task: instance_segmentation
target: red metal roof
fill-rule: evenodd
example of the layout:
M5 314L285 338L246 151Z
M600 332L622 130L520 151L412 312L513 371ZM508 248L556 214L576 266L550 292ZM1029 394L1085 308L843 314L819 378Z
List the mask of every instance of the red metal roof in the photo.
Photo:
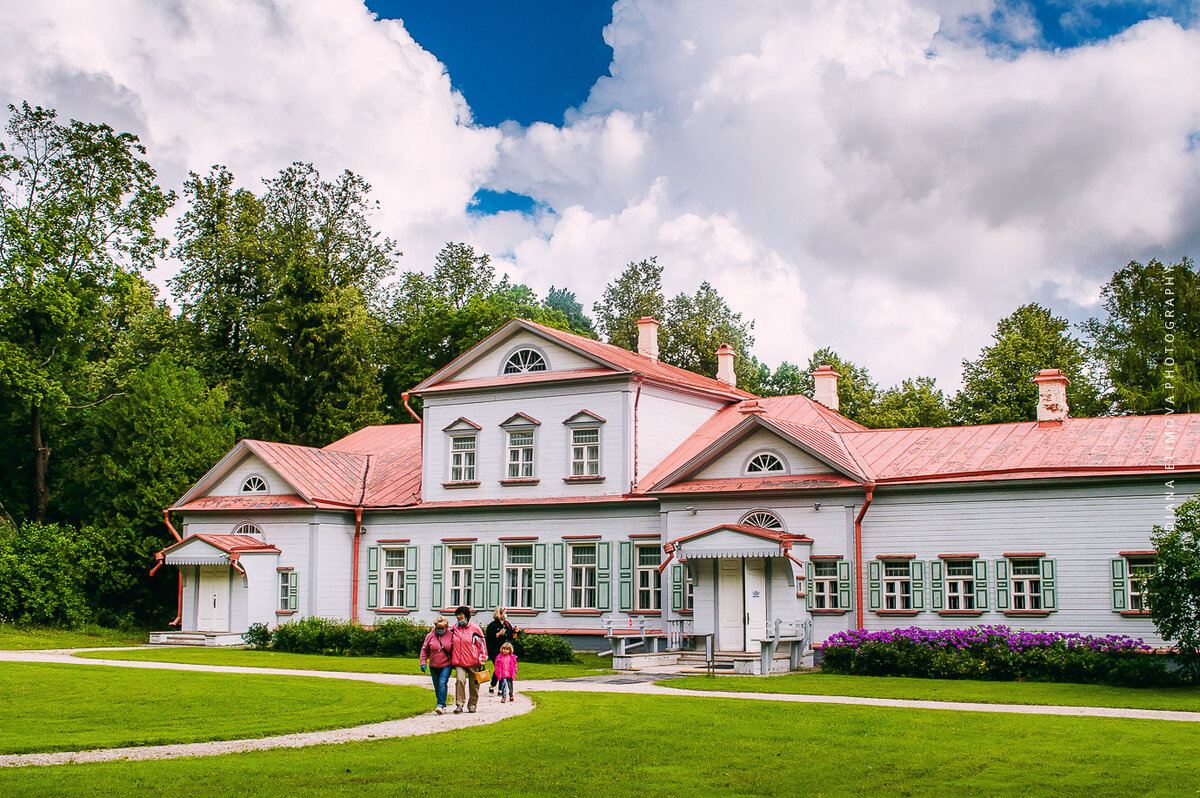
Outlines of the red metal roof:
M805 535L789 533L782 530L775 530L742 524L723 524L712 528L671 540L670 543L677 544L711 534L719 531L728 530L755 537L783 542L788 541L812 541Z
M186 537L172 545L162 550L163 554L193 539L202 540L227 553L274 552L280 552L275 546L266 543L261 539L253 536L243 535L221 535L201 533Z
M178 511L201 510L224 510L237 511L295 509L311 509L314 505L298 495L240 495L236 496L216 496L202 497L172 508Z
M410 424L371 426L358 431L325 447L326 452L353 452L370 458L366 474L366 491L362 501L365 506L406 506L420 502L421 476L421 424Z
M423 394L508 386L519 386L536 383L589 379L618 376L626 372L605 368L595 368L515 374L441 382L419 390L414 389L414 393Z
M311 501L329 504L352 506L359 503L362 497L367 460L366 455L345 453L341 451L259 441L247 440L246 445L300 493Z

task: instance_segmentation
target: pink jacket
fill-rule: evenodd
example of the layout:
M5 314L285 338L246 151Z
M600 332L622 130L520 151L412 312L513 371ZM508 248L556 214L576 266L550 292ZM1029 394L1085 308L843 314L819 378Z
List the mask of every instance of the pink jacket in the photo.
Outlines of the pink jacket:
M460 627L456 624L451 626L452 660L452 665L469 667L479 665L487 661L487 654L484 639L483 632L477 624L470 622L464 627Z
M495 676L498 678L515 678L519 669L516 654L502 654L496 656L494 663Z
M451 665L451 655L445 652L452 652L452 639L449 631L439 637L435 631L430 631L424 641L420 651L420 664L424 665L428 662L430 666L437 668L444 668Z

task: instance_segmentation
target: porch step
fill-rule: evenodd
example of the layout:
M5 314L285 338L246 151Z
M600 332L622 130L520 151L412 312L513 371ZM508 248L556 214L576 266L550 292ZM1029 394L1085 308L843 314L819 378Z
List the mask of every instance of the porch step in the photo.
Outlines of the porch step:
M149 636L149 644L154 645L198 646L205 647L244 645L241 634L224 632L191 632L163 631L161 632L151 632Z

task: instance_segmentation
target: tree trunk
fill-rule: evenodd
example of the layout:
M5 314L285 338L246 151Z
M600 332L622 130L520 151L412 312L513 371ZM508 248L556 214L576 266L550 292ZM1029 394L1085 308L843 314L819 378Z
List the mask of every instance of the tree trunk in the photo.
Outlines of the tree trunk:
M32 407L32 421L33 445L35 458L34 467L34 520L40 523L45 521L46 512L48 503L48 491L46 483L46 475L50 453L50 447L42 442L41 417L40 403L35 402Z

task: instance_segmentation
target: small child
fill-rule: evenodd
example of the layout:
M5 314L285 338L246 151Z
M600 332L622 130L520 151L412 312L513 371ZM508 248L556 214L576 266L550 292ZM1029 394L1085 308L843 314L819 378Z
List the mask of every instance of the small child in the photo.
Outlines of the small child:
M500 647L500 652L494 660L494 672L499 682L501 701L513 701L515 692L513 680L517 674L518 668L517 660L511 643L506 642Z

